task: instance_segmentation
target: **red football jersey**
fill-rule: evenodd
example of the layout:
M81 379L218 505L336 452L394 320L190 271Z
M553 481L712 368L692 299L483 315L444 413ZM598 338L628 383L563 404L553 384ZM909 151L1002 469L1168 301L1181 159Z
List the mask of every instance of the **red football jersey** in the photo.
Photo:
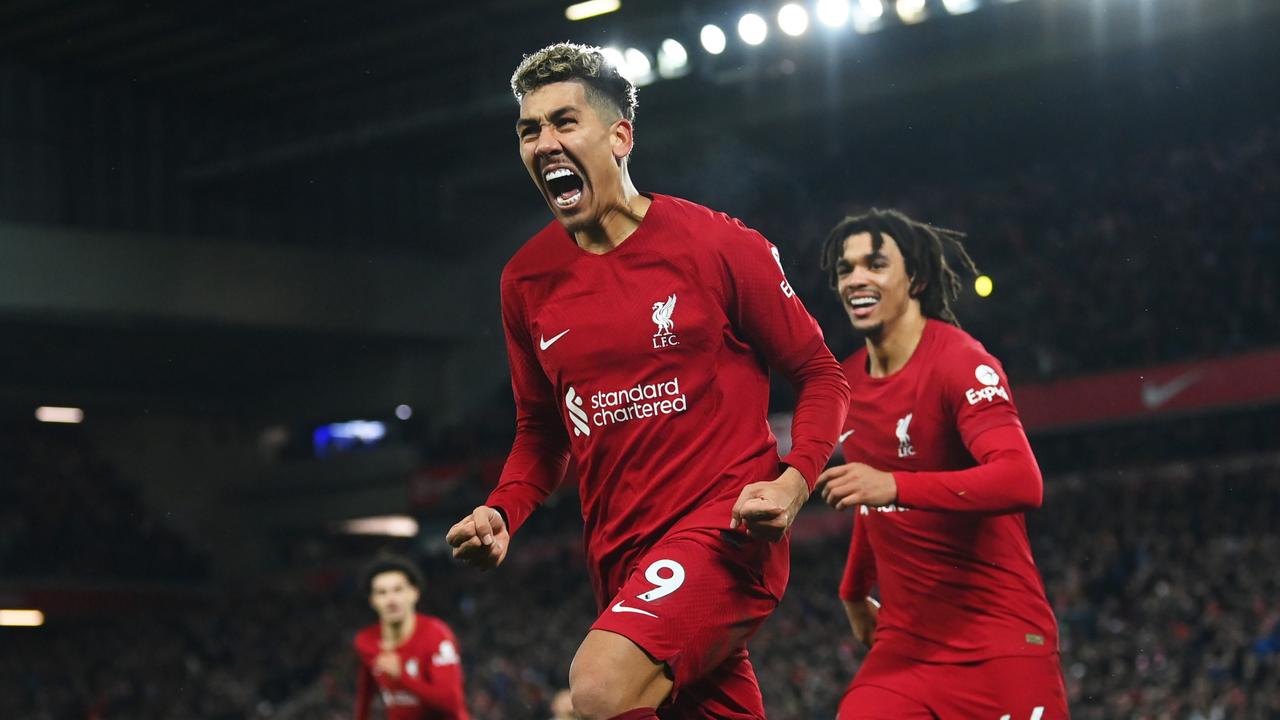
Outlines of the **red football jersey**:
M627 567L646 548L674 529L729 526L731 508L745 484L776 479L783 463L798 469L812 486L832 451L849 400L842 371L824 343L821 331L786 281L776 247L734 218L679 199L655 194L639 227L618 248L600 256L581 250L559 222L552 222L523 246L506 266L502 278L502 306L517 413L517 436L499 482L487 503L504 511L513 533L562 479L569 452L576 462L585 527L587 557L599 603L606 602L622 585ZM781 459L767 421L770 365L784 374L799 388L791 453ZM786 545L778 544L766 583L780 596L786 581Z
M366 720L375 688L382 698L388 720L469 720L465 702L462 669L455 636L447 625L437 618L418 613L413 634L394 650L400 657L401 673L398 679L374 671L376 659L382 650L381 627L376 623L361 630L355 637L354 646L360 661L355 712L355 720Z
M899 487L898 504L880 508L857 507L852 545L840 592L845 600L862 599L878 581L883 606L878 617L874 643L900 655L933 662L967 662L1003 656L1057 653L1057 627L1030 549L1023 512L1011 509L1038 505L1041 489L1039 471L1030 453L1002 366L972 336L946 323L928 319L921 341L903 369L885 378L870 377L865 347L843 363L851 389L849 416L841 438L845 459L894 473ZM988 452L991 457L1015 457L976 469L975 452L994 437L1012 448Z

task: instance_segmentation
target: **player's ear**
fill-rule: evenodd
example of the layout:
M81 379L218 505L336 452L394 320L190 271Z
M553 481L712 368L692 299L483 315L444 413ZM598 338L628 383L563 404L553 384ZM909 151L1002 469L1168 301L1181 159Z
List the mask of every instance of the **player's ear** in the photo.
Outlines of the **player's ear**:
M629 156L634 146L634 129L631 121L624 119L618 119L611 125L610 130L611 151L616 161L620 162Z
M908 279L910 283L909 290L909 295L913 298L918 298L922 297L928 285L928 281L922 278L912 277Z

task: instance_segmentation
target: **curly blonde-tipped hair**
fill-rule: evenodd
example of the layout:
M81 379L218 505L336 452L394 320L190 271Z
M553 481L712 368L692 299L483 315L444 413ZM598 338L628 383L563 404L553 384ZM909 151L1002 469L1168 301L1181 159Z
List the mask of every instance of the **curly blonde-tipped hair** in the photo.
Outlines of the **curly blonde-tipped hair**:
M583 83L589 100L599 108L608 108L627 121L633 121L637 104L636 89L633 83L621 75L617 67L608 61L600 47L564 42L547 46L525 57L513 73L511 87L517 101L521 100L525 94L551 83L566 81L578 81Z

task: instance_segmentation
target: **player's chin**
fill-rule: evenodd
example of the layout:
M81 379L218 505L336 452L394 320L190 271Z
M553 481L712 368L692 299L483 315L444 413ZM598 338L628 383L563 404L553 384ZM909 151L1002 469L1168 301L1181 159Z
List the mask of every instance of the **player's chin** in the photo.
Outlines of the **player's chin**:
M851 322L855 330L863 335L876 336L880 334L883 330L884 324L882 320L874 316L870 316L866 318L858 318L850 315Z

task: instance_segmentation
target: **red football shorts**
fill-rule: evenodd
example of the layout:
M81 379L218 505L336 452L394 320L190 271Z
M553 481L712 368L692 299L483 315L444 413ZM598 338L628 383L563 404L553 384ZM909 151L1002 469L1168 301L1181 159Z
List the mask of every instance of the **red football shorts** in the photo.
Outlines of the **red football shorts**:
M878 650L874 645L839 705L838 720L1065 720L1070 718L1058 655L1004 657L973 663L929 663Z
M591 628L623 635L666 666L674 682L671 700L657 711L664 720L707 718L742 720L766 718L759 688L744 645L779 603L762 582L769 553L787 551L786 544L772 545L752 539L742 533L711 528L685 530L663 538L638 560L620 589Z

